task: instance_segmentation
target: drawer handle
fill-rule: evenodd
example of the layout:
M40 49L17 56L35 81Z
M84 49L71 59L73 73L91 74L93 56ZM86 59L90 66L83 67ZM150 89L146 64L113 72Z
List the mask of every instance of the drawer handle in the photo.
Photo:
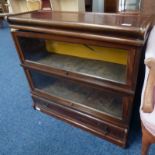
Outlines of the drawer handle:
M104 125L103 130L104 135L105 135L109 134L109 130L107 126L105 126Z
M66 72L67 77L69 74L69 72Z

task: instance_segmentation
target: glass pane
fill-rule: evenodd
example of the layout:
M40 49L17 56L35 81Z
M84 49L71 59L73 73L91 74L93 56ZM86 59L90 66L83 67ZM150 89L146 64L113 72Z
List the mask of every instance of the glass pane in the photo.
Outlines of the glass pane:
M115 94L110 94L106 92L100 91L96 89L77 83L69 80L53 77L45 75L35 71L31 71L31 74L33 82L36 88L37 88L53 96L56 96L80 105L86 107L91 109L89 110L95 111L101 113L106 113L107 115L114 116L118 118L121 118L122 116L122 97L119 97Z
M127 62L128 52L125 50L114 48L103 47L84 44L69 43L65 42L56 41L40 39L35 39L25 38L21 37L23 38L19 38L19 41L23 52L26 59L29 60L45 65L59 69L89 76L101 79L118 82L119 83L126 83L126 78Z

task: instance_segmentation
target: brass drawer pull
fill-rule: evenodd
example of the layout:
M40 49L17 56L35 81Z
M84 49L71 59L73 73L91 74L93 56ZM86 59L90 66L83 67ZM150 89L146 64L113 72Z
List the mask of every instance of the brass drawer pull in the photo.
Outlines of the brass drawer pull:
M67 77L69 74L69 72L66 72Z
M104 125L103 130L104 135L110 134L109 133L109 129L106 125L105 127Z

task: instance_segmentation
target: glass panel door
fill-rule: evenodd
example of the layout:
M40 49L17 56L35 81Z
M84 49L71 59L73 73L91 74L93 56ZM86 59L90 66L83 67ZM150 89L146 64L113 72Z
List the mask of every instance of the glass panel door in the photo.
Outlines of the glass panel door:
M112 117L117 117L118 119L122 119L122 97L117 95L114 93L110 93L103 91L98 90L94 88L92 88L86 85L69 80L52 76L46 75L35 71L31 71L32 80L34 84L35 88L36 88L41 91L52 96L59 98L59 101L64 100L68 101L74 104L68 104L68 106L70 106L74 108L78 108L79 110L88 109L90 109L86 111L89 111L92 115L92 112L98 113L100 116L100 114L104 114L108 115Z
M124 84L127 83L127 71L128 55L128 51L122 49L106 47L90 45L88 44L81 44L65 42L49 40L45 39L33 38L19 37L19 42L25 59L30 61L51 67L66 71L68 71L82 75L91 77L102 80L106 80L110 81Z

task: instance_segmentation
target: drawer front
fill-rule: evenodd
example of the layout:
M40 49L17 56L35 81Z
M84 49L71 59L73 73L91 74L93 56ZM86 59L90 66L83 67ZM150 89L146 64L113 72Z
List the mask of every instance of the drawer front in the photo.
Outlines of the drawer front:
M52 102L47 100L33 95L34 105L35 109L39 110L48 114L56 117L74 125L84 129L94 134L100 136L98 137L104 138L111 141L112 142L121 146L125 146L126 145L127 135L127 129L121 128L117 126L115 126L109 123L93 117L89 115L87 115L83 113L69 108L61 105L57 103Z

